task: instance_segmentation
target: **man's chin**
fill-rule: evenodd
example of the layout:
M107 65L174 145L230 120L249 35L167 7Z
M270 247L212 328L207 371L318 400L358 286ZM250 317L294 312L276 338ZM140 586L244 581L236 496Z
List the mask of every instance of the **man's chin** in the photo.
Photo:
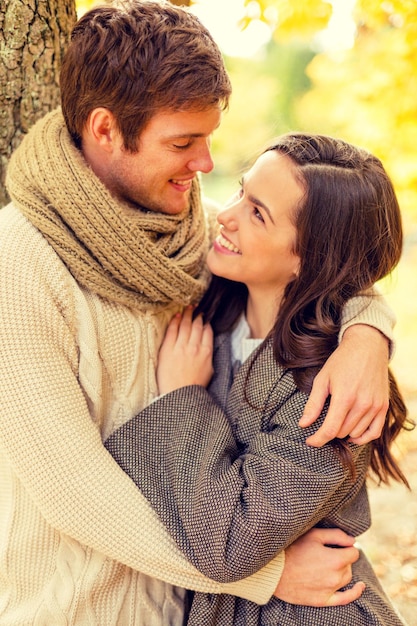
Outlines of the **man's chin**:
M171 204L167 203L164 207L159 208L156 212L157 212L169 215L180 215L182 214L187 215L190 209L189 199L187 197L187 201L183 203L175 203Z
M132 212L138 213L157 213L167 215L181 215L183 212L186 216L191 208L188 199L186 203L168 203L164 205L155 204L152 206L145 206L142 204L129 199L130 200L124 199L123 209L128 215Z

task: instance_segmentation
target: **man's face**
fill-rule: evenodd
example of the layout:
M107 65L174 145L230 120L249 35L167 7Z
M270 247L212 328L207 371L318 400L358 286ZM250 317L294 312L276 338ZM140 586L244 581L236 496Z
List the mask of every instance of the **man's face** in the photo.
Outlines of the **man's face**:
M220 124L221 112L217 105L201 111L161 112L153 116L140 135L137 153L130 153L123 148L122 136L118 135L116 139L105 177L103 181L113 195L133 205L139 205L152 211L170 214L178 214L189 206L189 198L192 181L198 172L208 173L214 168L210 152L211 135Z

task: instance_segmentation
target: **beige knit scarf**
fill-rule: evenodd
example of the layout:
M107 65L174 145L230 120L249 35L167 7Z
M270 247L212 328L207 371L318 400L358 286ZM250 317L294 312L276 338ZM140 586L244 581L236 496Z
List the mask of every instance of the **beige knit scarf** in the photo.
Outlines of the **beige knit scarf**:
M207 279L205 260L208 248L205 219L202 209L198 182L193 182L190 199L190 209L174 216L161 213L128 210L113 197L88 166L81 153L74 145L67 130L60 109L52 112L35 124L12 157L8 166L7 187L13 202L45 237L78 282L83 286L105 298L132 308L160 310L173 302L180 305L199 300L205 288Z

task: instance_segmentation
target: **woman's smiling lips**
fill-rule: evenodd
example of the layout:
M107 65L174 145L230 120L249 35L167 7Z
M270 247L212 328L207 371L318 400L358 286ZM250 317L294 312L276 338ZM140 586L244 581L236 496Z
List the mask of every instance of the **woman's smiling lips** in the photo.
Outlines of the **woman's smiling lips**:
M241 255L241 251L221 233L220 233L213 243L213 247L218 251L224 254L236 254Z

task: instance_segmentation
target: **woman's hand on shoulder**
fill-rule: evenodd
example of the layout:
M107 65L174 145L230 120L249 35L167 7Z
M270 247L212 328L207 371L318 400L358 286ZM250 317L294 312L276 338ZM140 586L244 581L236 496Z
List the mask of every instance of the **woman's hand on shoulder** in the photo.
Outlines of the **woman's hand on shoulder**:
M197 385L207 386L213 374L212 358L213 354L213 333L210 325L204 324L201 315L192 320L193 307L187 307L183 313L179 313L173 317L169 324L158 355L157 380L160 394L164 394L184 386Z

